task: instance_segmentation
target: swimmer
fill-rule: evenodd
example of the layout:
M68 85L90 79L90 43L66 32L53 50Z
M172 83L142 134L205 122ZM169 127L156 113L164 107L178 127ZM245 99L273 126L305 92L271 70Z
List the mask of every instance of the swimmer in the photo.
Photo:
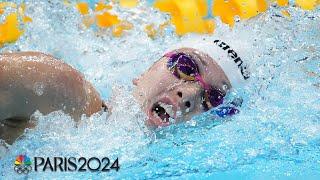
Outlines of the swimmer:
M195 115L209 110L214 107L221 107L222 111L216 111L218 116L230 116L240 111L236 108L241 102L232 102L230 106L223 106L224 98L230 89L246 82L249 77L248 69L238 54L228 45L222 41L217 40L208 44L202 43L201 48L198 43L184 43L186 48L177 48L172 51L168 52L139 77L133 80L134 88L133 95L147 116L145 123L148 127L155 128L162 126L169 126L173 119L177 123L191 119ZM38 110L43 114L47 114L51 112L61 110L78 121L83 114L89 116L98 112L111 110L105 104L96 90L77 70L52 56L36 52L20 52L18 53L5 53L0 55L0 139L4 139L7 143L11 143L23 133L24 129L35 127L29 120L33 113Z

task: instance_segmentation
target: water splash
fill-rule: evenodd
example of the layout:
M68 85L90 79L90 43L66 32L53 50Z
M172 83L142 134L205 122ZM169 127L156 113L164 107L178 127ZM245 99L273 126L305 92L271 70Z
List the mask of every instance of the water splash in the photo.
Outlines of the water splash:
M32 130L27 130L23 138L10 147L6 155L1 159L0 172L3 177L17 177L12 168L13 161L18 154L25 153L31 156L102 156L119 157L121 168L119 173L32 173L28 175L29 178L60 177L97 178L116 177L149 178L182 176L192 178L201 176L221 178L230 177L274 178L287 177L302 178L319 176L318 166L320 157L319 144L320 120L319 69L320 35L318 30L320 15L318 10L307 12L292 6L286 8L291 15L291 20L281 14L281 8L271 7L268 12L254 19L243 22L236 23L232 31L218 20L215 34L211 36L190 34L184 37L176 37L173 31L167 30L164 37L151 39L144 33L142 27L135 27L123 38L115 39L106 34L98 34L92 30L80 28L81 18L77 11L60 3L49 2L33 2L29 4L27 12L34 20L28 26L22 38L16 44L3 47L1 51L31 50L46 52L62 59L84 73L87 79L94 84L104 99L111 99L114 105L113 114L97 114L91 117L84 117L78 125L70 117L60 112L54 112L45 116L36 114L37 127ZM242 59L249 63L252 74L250 85L236 93L245 99L240 114L228 119L213 119L209 114L204 114L187 123L160 129L155 132L146 130L143 124L144 116L131 97L131 80L140 74L161 56L167 48L187 38L197 40L202 39L209 42L215 39L222 39L243 55ZM158 24L165 21L168 17L144 6L140 6L135 9L125 10L115 7L122 19L128 19L135 24L151 22Z

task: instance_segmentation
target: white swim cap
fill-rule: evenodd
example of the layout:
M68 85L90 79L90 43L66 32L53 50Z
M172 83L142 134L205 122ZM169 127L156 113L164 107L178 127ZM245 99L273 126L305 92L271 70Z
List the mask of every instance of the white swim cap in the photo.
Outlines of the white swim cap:
M250 76L247 65L236 51L231 48L228 44L220 40L215 40L211 42L200 40L185 40L171 48L175 49L185 47L193 48L209 55L212 59L216 61L217 63L222 69L226 75L230 82L233 88L237 88L243 86L247 81Z

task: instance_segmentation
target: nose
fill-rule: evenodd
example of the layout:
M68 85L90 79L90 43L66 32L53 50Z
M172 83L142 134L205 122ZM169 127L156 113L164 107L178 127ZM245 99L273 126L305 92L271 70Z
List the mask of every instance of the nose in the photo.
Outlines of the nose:
M189 84L178 87L175 91L178 100L179 110L185 113L192 113L198 109L197 107L200 107L201 103L201 89L199 85L195 83L191 83L193 84Z

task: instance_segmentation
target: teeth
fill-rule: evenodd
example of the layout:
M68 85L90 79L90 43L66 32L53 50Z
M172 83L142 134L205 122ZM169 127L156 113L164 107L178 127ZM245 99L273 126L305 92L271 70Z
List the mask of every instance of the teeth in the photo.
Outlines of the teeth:
M173 105L170 105L160 102L159 105L164 108L166 112L171 116L169 117L174 117Z

